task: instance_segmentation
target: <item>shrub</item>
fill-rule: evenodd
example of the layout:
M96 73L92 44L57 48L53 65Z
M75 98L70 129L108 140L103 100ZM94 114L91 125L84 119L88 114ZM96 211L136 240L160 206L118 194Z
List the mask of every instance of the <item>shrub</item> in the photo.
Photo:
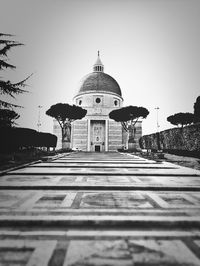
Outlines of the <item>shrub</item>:
M2 128L1 131L1 136L0 140L1 150L4 151L15 151L23 148L44 147L48 147L46 148L52 147L56 147L57 142L57 138L55 135L48 133L38 132L35 130L27 128L13 128L7 127L9 128Z

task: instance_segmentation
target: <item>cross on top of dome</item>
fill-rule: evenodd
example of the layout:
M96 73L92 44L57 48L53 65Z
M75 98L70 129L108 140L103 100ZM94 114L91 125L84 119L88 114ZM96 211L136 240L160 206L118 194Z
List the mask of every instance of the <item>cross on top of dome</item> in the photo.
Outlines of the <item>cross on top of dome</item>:
M98 57L94 65L93 66L93 71L96 72L104 72L104 66L101 61L100 57L100 53L98 50Z

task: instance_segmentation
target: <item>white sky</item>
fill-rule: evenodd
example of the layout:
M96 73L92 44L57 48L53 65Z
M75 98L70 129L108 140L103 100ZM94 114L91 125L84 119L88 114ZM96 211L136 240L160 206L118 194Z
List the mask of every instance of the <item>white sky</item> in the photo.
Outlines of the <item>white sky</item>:
M23 109L16 110L22 117L18 120L19 126L37 129L38 111L38 105L42 105L41 112L41 131L52 132L52 119L45 115L46 110L53 104L60 102L72 103L72 99L76 92L77 85L82 77L92 71L92 66L97 57L97 50L100 50L101 59L105 67L105 72L115 78L121 87L124 105L134 105L146 107L150 111L150 115L143 121L143 134L151 133L156 131L156 112L155 107L159 106L159 117L160 131L172 127L166 120L168 116L178 112L193 112L193 105L200 93L200 0L82 0L0 0L0 32L15 34L15 40L23 42L26 46L15 48L9 53L10 63L16 64L18 69L6 71L0 74L14 81L21 80L31 73L35 73L29 81L28 93L18 97L14 103L24 105Z

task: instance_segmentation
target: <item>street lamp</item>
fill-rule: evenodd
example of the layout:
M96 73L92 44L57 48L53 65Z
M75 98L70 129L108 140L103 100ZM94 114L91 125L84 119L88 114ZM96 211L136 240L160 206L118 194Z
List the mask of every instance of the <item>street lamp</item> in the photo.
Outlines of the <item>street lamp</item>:
M40 131L41 121L41 117L40 117L41 115L40 111L42 107L40 104L38 107L38 121L37 125L38 129L38 133Z
M157 115L157 132L159 132L159 127L160 127L158 119L158 112L160 108L158 107L155 108Z

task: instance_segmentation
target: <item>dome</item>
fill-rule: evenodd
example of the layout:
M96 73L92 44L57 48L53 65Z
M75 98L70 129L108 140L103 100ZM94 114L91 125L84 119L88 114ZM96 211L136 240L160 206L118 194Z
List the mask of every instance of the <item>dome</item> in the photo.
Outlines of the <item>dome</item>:
M95 93L104 92L108 92L116 94L119 96L122 96L120 87L119 86L115 79L113 78L109 75L104 73L104 66L101 61L99 50L98 52L98 56L96 61L94 65L93 66L93 73L91 73L83 77L79 84L77 96L80 94L87 92L97 92Z
M78 94L81 94L85 92L109 92L114 93L120 96L122 96L120 87L119 86L116 80L109 75L103 72L95 72L91 73L82 78L82 79L80 82L78 89Z

